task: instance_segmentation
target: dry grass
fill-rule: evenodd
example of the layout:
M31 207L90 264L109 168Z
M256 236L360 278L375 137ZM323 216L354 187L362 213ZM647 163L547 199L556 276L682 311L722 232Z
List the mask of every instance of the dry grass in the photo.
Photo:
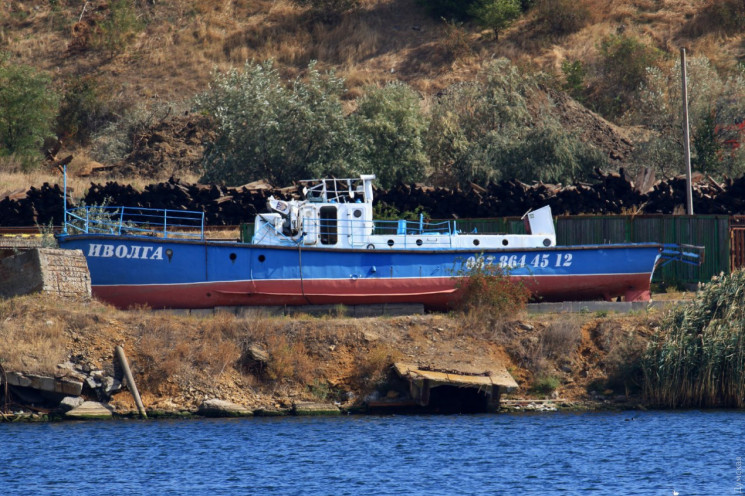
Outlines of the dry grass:
M0 361L6 371L19 371L46 374L53 374L56 370L56 365L67 361L67 337L64 332L67 326L63 310L64 303L50 299L46 304L55 311L47 313L40 319L36 310L36 297L22 297L8 300L0 300Z

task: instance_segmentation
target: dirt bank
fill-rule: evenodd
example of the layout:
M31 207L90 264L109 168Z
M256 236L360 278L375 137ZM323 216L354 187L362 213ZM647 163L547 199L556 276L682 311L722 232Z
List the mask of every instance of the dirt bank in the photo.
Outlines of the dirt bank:
M503 400L558 398L565 406L598 407L621 403L632 406L639 403L636 371L627 366L642 349L662 314L656 311L631 315L582 314L524 315L509 319L440 314L352 319L332 316L274 317L256 310L240 318L230 314L201 317L173 315L144 309L121 311L95 301L77 302L38 296L27 296L0 301L0 363L5 370L57 377L74 376L84 380L83 397L107 402L119 415L137 412L127 389L98 386L119 374L114 365L114 346L122 345L127 354L146 408L152 412L195 412L203 401L214 398L229 401L253 410L290 409L298 401L329 402L348 409L364 406L366 398L390 397L406 393L396 389L391 364L397 360L444 370L486 370L496 362L502 362L520 386L517 391L503 396ZM12 408L20 409L22 401L11 395ZM55 411L49 403L38 411Z

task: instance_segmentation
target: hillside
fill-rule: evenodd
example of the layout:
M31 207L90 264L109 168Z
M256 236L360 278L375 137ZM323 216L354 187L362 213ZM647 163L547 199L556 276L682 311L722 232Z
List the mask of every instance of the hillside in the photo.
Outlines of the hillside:
M0 48L12 62L30 65L49 74L60 91L78 78L91 78L108 105L107 110L119 118L134 113L136 105L154 111L142 121L151 126L131 147L122 166L110 171L111 163L96 164L88 141L63 139L53 155L58 159L72 155L74 168L85 174L98 167L102 174L129 177L139 174L160 178L193 173L201 158L203 141L210 139L203 122L188 113L192 96L207 89L212 72L242 67L245 62L272 59L285 79L302 75L311 60L318 60L320 70L332 69L346 81L345 106L353 111L356 99L370 86L401 80L420 93L424 108L456 82L470 81L495 58L505 57L524 71L546 73L545 97L557 104L561 124L601 150L614 167L627 164L635 139L645 136L645 129L618 127L626 123L620 114L613 124L561 92L566 83L561 64L580 60L588 72L582 89L590 104L603 98L602 70L598 61L602 41L615 34L634 38L664 54L663 64L670 65L677 57L679 47L687 47L691 56L705 55L720 74L733 74L745 54L741 31L717 22L716 2L693 0L646 0L573 2L585 9L581 23L563 33L539 7L529 9L497 38L472 21L447 23L436 19L415 0L361 0L360 6L325 23L288 0L218 1L72 0L5 2L0 6ZM0 168L17 171L17 164L0 157ZM12 190L16 180L7 179L0 192ZM33 183L47 177L26 179Z

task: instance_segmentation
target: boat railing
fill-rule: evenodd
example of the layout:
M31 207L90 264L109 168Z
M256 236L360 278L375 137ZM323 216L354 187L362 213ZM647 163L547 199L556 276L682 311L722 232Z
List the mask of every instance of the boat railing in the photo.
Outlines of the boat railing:
M64 234L101 234L135 236L151 236L175 239L204 239L204 212L130 207L89 206L65 210Z
M374 227L373 234L387 235L453 235L453 230L450 221L444 221L432 223L423 221L423 219L415 220L398 219L400 220L377 220L373 221Z
M676 261L697 266L702 265L704 261L705 247L685 244L664 244L661 254L661 258L664 266L671 262Z

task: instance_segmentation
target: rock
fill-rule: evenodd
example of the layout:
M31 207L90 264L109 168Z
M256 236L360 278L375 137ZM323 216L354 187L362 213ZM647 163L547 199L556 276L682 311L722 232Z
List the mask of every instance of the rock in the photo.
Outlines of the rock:
M59 407L62 411L67 412L76 408L82 405L85 400L81 397L67 396L62 399L59 405Z
M312 402L296 402L293 406L293 414L300 416L332 415L339 415L340 412L339 408L332 404Z
M268 353L257 345L253 344L248 347L247 354L249 358L257 362L264 364L268 363L270 357Z
M208 417L237 417L252 416L253 412L245 407L228 401L213 398L204 401L199 407L198 414Z
M90 401L85 401L79 406L65 413L67 417L78 419L104 419L112 417L112 409L107 405L98 402Z
M112 377L105 376L102 380L102 386L106 395L110 396L116 392L120 391L122 388L122 382Z
M96 379L92 377L88 377L85 381L89 388L94 389L95 389L101 386L101 385Z
M75 364L71 362L66 362L62 363L57 363L57 372L54 374L55 378L60 379L66 378L81 382L85 380L85 376L76 370L75 369Z
M528 323L520 322L518 324L519 329L520 328L526 331L530 331L534 329L534 326Z

